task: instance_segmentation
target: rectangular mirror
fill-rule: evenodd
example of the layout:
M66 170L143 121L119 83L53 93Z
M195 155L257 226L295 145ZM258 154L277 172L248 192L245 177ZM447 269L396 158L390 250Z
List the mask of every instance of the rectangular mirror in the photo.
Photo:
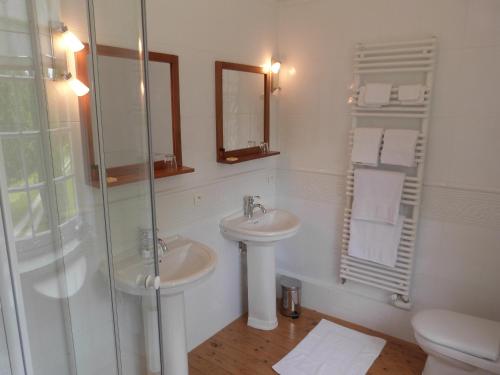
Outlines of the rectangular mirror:
M229 164L280 154L279 152L269 151L269 123L270 101L270 74L263 71L261 67L217 61L215 65L216 89L216 118L217 140L217 162Z
M143 160L143 155L139 155L134 152L136 142L142 142L143 132L137 127L137 134L129 134L135 128L134 124L142 124L135 117L142 112L139 108L135 108L144 94L144 83L135 81L130 77L140 77L136 70L141 69L141 57L139 51L111 46L97 45L100 87L100 108L103 125L103 136L106 140L104 153L106 158L108 187L143 180L147 174L147 161ZM150 68L150 104L153 139L153 152L155 156L155 178L159 178L192 172L195 170L182 165L179 89L179 65L177 56L155 52L149 52ZM80 115L85 133L87 159L89 166L89 180L94 186L99 183L95 159L97 143L96 134L93 128L95 121L95 106L90 102L94 99L88 95L79 97ZM76 68L77 78L89 86L89 70L90 58L88 45L76 55Z

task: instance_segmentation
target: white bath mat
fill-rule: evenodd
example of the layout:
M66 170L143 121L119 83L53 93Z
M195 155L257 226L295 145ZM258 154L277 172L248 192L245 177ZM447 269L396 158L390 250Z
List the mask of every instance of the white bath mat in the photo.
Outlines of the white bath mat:
M385 345L386 341L380 338L370 336L344 327L323 319L297 346L272 368L281 375L364 375L381 352Z

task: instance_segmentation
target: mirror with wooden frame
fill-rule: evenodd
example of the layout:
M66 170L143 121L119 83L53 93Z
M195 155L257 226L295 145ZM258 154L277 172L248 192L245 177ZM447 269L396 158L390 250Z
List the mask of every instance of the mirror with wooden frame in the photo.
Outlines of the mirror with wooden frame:
M270 119L270 88L271 80L270 73L265 72L262 67L217 61L215 65L216 104L217 161L220 163L231 164L280 154L276 151L270 151L269 147Z
M148 167L143 158L134 151L134 135L128 131L143 122L143 108L136 108L143 101L143 83L133 79L142 75L136 70L141 69L141 55L139 51L111 46L97 45L99 79L100 103L106 162L107 182L108 186L115 186L142 180L147 178ZM193 172L193 168L184 166L182 162L179 86L179 65L177 56L155 52L149 52L150 121L153 135L152 149L155 156L154 166L155 178L160 178ZM92 185L99 186L99 175L96 161L97 147L95 124L95 107L92 103L91 95L79 96L79 108L83 134L84 150L88 164L88 179ZM84 49L75 55L76 73L78 79L90 88L89 67L91 63L88 44Z

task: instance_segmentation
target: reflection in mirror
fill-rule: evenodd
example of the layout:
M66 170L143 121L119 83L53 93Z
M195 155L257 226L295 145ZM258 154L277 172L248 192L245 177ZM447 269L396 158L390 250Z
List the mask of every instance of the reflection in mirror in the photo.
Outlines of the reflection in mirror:
M145 133L141 126L132 126L127 124L142 124L143 113L136 105L142 102L140 64L140 60L111 56L103 56L98 59L100 99L100 107L102 116L103 136L106 141L105 148L106 166L110 168L147 162L144 158L145 154L138 149L137 144L143 144ZM94 107L92 105L92 123L96 125ZM93 150L96 155L97 150Z
M171 80L170 76L171 64L154 61L150 61L149 71L152 78L149 85L150 95L151 123L153 127L152 131L154 135L152 142L153 152L155 156L155 160L164 160L165 155L169 155L174 154L173 136L172 127L172 108L171 101L165 100L165 98L171 98Z
M223 70L223 112L224 140L224 149L228 151L258 146L264 141L264 86L260 75L253 73L231 70Z
M147 174L147 162L144 153L137 152L137 145L146 142L146 133L142 127L142 108L137 108L137 103L141 103L144 95L144 86L140 79L141 59L139 51L109 46L97 45L100 88L100 108L104 138L106 142L104 151L106 160L108 186L120 185L145 179ZM153 153L155 157L155 179L194 171L194 169L183 166L181 145L178 56L154 52L149 52L150 63L151 121L153 137ZM93 127L96 123L94 110L95 106L91 104L89 96L79 97L80 113L85 130L87 157L89 167L89 179L93 185L97 185L99 180L94 156L98 155L96 133ZM89 82L88 69L90 62L88 46L76 55L77 77L84 83Z
M216 91L216 120L217 142L217 161L221 163L232 164L279 154L275 151L269 151L269 122L270 100L270 73L264 71L261 67L232 63L217 61L215 65Z

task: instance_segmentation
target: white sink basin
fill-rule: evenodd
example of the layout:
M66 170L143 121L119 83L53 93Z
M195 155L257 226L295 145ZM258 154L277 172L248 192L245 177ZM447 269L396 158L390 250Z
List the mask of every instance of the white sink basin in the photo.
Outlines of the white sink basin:
M217 256L214 250L205 245L193 240L178 236L165 239L168 249L166 254L160 258L160 295L168 295L178 293L203 281L214 271L217 261ZM126 293L137 295L142 295L155 294L154 290L145 288L144 284L140 281L149 275L154 275L154 268L152 264L146 265L140 256L135 254L117 261L115 267L115 284L116 288Z
M297 216L287 211L279 209L270 209L265 214L257 210L251 219L246 218L241 212L225 218L220 222L221 231L225 236L236 241L264 243L271 243L291 237L297 233L300 227L300 221Z
M167 374L188 375L187 345L186 340L184 291L208 278L214 272L217 261L217 255L214 250L199 242L179 236L174 236L165 239L168 250L159 260L159 288L161 296L162 316L164 367ZM144 321L148 373L155 374L160 372L157 315L158 310L154 287L154 266L151 259L146 261L137 254L133 254L120 259L115 260L114 276L116 289L129 294L142 296L142 313ZM147 276L153 282L146 287Z

